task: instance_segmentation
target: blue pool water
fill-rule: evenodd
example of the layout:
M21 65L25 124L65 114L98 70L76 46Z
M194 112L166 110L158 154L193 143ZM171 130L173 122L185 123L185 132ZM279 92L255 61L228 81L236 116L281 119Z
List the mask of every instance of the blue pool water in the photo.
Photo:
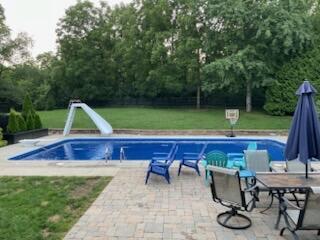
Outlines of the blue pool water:
M201 138L192 139L190 138L75 138L60 141L10 158L9 160L95 160L105 160L106 150L111 160L117 160L121 159L132 160L148 160L152 158L154 152L169 152L175 142L178 144L178 152L175 159L181 159L184 152L192 152L199 153L205 145L206 146L205 153L215 150L219 150L225 153L242 153L247 147L249 143L253 141L257 142L258 149L265 149L269 152L271 159L280 161L284 159L283 155L285 144L277 141L266 139L237 139L223 138L219 139Z

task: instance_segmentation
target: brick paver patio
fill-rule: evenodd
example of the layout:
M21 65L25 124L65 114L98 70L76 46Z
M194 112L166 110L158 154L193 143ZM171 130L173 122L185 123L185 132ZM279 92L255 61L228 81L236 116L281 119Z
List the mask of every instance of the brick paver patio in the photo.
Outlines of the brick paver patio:
M265 214L261 214L258 209L246 214L252 219L253 226L246 230L229 230L217 224L216 219L217 213L226 209L213 202L209 188L204 185L203 179L190 170L184 169L182 174L178 177L176 168L171 169L172 182L169 186L161 177L151 175L148 185L144 185L145 168L122 168L93 204L74 226L64 239L70 240L89 239L103 240L110 239L180 239L195 240L208 239L231 240L250 240L293 239L287 231L284 238L279 236L279 230L274 229L276 214L276 207ZM304 232L299 233L302 240L317 239L316 232Z

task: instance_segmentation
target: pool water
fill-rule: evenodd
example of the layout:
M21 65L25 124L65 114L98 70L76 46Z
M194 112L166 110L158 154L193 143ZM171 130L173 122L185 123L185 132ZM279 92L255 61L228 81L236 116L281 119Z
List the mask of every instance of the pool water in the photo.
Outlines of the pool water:
M277 141L266 139L237 139L223 138L219 139L213 138L197 138L193 139L189 138L74 138L60 141L10 158L9 160L96 160L104 160L107 158L110 160L150 160L155 152L169 152L175 142L178 146L178 151L176 157L177 160L182 158L183 153L190 152L199 153L205 146L205 154L215 149L227 153L242 153L247 147L249 143L253 141L257 143L258 149L264 149L268 150L271 160L276 161L285 160L283 155L285 144Z

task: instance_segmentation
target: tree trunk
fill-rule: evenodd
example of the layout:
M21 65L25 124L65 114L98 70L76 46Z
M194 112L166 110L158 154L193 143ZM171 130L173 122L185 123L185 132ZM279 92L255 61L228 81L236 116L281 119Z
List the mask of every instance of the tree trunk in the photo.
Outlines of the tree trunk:
M198 109L200 109L200 106L201 102L200 104L201 94L201 88L199 85L197 88L197 92L196 107Z
M247 80L246 83L246 112L251 112L252 110L252 84L251 80Z
M200 109L201 105L201 87L200 70L201 65L200 60L200 49L197 49L197 67L196 72L197 70L196 75L197 87L197 91L196 108L199 109Z

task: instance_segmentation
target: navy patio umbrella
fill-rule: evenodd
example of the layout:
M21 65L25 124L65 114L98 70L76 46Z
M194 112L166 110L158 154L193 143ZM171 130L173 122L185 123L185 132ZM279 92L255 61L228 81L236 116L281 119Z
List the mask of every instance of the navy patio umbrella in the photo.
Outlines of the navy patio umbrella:
M313 95L317 93L314 87L308 81L304 81L304 82L299 88L296 93L299 97L298 101L293 118L285 150L285 156L287 160L293 160L297 158L306 165L306 178L308 178L308 161L313 158L320 159L320 126L313 98Z

